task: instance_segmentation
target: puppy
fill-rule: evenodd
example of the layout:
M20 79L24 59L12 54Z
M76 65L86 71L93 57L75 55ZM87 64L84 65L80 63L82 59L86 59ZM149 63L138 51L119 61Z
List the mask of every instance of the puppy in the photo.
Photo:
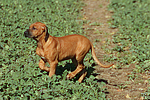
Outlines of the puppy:
M61 37L54 37L50 35L49 36L48 29L45 24L44 24L40 22L37 22L30 25L29 29L27 29L24 33L25 37L34 38L37 42L36 54L38 54L41 58L40 62L39 63L39 68L42 70L49 72L49 75L50 77L55 74L57 64L60 61L71 59L72 61L77 67L74 71L68 74L67 77L68 79L72 79L74 77L80 72L81 72L81 76L78 81L81 82L83 80L87 73L84 68L85 68L84 64L83 63L84 58L89 51L90 49L93 57L96 62L97 62L99 66L106 68L111 67L113 64L106 66L100 63L97 58L95 53L94 48L91 42L85 37L81 35L75 35L77 34L71 35L69 35ZM46 67L45 64L47 61L50 65L50 67Z

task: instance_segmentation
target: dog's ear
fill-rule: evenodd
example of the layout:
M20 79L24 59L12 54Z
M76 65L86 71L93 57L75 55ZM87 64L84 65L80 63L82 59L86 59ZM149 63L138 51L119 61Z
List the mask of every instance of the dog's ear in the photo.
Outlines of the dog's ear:
M46 43L49 37L48 28L46 25L44 32L45 30L46 35L45 36L45 41Z

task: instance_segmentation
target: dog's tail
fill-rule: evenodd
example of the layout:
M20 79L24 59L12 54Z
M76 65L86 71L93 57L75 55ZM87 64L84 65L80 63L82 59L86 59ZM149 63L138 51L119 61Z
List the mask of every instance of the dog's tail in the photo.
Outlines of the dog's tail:
M91 42L91 49L92 55L95 61L96 61L98 65L104 68L108 68L112 66L113 65L115 64L106 65L108 66L101 64L103 63L100 63L96 56L96 54L94 50L93 44Z

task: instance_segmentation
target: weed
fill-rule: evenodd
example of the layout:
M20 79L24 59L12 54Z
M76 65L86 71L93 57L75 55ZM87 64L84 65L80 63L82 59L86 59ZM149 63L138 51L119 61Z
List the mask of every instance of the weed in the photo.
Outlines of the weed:
M150 8L149 4L150 2L148 1L146 1L136 0L136 3L135 0L113 0L112 1L110 5L110 10L112 10L115 12L113 16L112 16L113 18L111 22L112 22L112 28L119 28L119 32L113 36L113 43L115 43L117 44L115 48L111 49L114 51L117 51L121 56L118 55L118 59L117 61L124 64L125 65L131 63L136 63L137 65L137 72L145 72L150 70L149 63L150 53L150 48L149 43L150 45L149 36L150 29L148 23L150 23L149 16L149 11L148 9Z
M92 23L91 23L88 25L94 26L98 26L102 25L102 23L94 22Z
M56 99L60 100L67 99L89 99L96 100L101 99L105 100L106 96L103 92L103 87L102 89L103 84L95 82L93 77L91 75L89 79L85 79L83 83L76 82L76 77L72 80L66 80L66 76L68 73L68 68L72 68L73 64L67 64L71 61L60 62L57 68L56 76L55 74L51 79L47 74L47 72L43 72L38 68L38 64L40 57L35 54L36 46L36 41L24 37L24 32L29 26L31 24L35 22L41 22L45 23L48 27L50 35L55 36L64 36L70 34L82 34L83 30L82 29L82 23L80 13L82 3L77 0L35 0L23 0L25 1L17 0L1 0L0 3L0 51L0 100L6 99L10 100L35 100ZM93 60L92 60L84 65L88 66L92 66ZM88 59L89 55L85 58Z
M120 85L116 85L121 89L123 89L127 88L127 85L124 85L122 82Z
M141 94L144 98L144 100L149 100L150 98L150 86L147 91L145 93L141 93Z
M104 6L101 4L98 6L101 8Z
M110 10L114 12L111 23L111 28L119 28L119 32L113 36L113 43L117 44L115 45L117 46L113 49L112 50L113 53L116 53L115 57L118 59L113 59L120 63L121 67L124 65L128 65L132 63L136 63L136 67L133 72L129 75L128 74L129 79L133 80L137 77L136 73L146 73L150 71L150 65L149 61L150 57L150 41L149 37L150 29L150 15L149 17L150 1L148 0L111 0L111 4L109 6ZM150 92L148 89L148 91L142 94L142 97L143 95L145 100L146 100L150 99Z

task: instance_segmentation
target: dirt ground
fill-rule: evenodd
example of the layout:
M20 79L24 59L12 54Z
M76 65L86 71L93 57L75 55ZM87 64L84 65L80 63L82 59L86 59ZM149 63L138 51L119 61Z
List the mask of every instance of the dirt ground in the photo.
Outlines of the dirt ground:
M99 80L103 80L107 85L106 86L108 92L107 93L107 99L112 100L143 100L143 97L141 97L141 93L144 93L150 86L148 82L149 75L139 74L138 75L139 77L133 80L130 80L128 76L133 70L136 67L133 64L129 67L121 66L123 67L119 69L113 68L107 68L105 69L98 66L96 68L95 72L99 74L100 75L96 76ZM87 21L83 26L87 36L95 46L95 50L98 58L103 64L107 65L110 64L103 61L103 56L106 55L105 51L101 50L103 49L100 47L105 45L106 38L107 39L111 41L112 37L118 30L119 29L113 29L109 28L109 22L113 13L113 12L108 11L109 0L83 0L83 1L85 4L84 8L82 12L83 16L84 16L83 20ZM115 44L111 44L112 46Z

